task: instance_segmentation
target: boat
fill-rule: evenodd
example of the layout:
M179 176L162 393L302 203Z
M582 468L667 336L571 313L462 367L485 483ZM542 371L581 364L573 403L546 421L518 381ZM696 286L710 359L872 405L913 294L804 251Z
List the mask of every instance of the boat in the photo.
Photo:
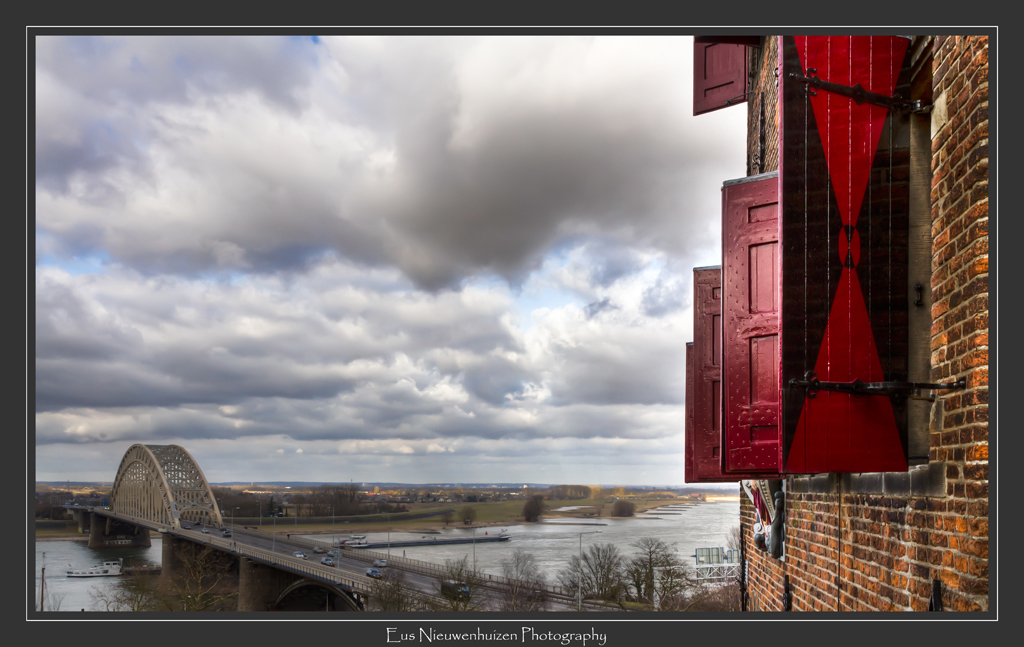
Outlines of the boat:
M340 539L334 544L337 546L350 546L365 545L367 544L366 535L358 535L352 534L349 539Z
M116 576L121 575L123 563L123 558L116 561L106 561L101 564L84 569L76 569L72 568L66 571L67 577L93 577Z

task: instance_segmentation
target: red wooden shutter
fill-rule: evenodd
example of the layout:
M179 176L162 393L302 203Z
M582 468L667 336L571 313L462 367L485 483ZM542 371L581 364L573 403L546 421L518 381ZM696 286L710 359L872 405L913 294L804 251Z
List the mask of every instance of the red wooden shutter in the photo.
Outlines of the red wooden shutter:
M747 66L746 45L716 42L714 43L700 42L695 38L693 58L693 115L698 115L745 102L745 96L747 81Z
M719 267L694 268L694 325L693 358L694 393L693 403L694 429L693 442L694 474L696 482L720 481L724 479L721 470L721 427L722 417L721 394L722 306L721 271Z
M693 356L693 342L687 342L686 346L685 359L686 364L685 383L685 423L684 446L685 451L684 460L684 479L686 483L695 483L695 467L694 426L694 409L693 405L694 391Z
M781 473L781 446L779 400L779 259L778 172L773 172L727 182L723 187L723 323L725 335L722 363L725 449L723 471L727 473Z
M907 381L908 307L907 265L909 146L901 135L904 121L884 105L859 100L844 89L860 87L871 93L892 98L903 84L909 89L909 66L904 61L909 40L900 36L785 36L780 38L781 121L780 161L782 193L781 234L785 250L782 262L782 351L781 384L786 394L783 414L784 464L787 473L905 471L907 467L907 416L905 398L820 391L812 398L802 388L789 386L789 380L802 380L809 371L825 383ZM808 88L816 80L833 85Z

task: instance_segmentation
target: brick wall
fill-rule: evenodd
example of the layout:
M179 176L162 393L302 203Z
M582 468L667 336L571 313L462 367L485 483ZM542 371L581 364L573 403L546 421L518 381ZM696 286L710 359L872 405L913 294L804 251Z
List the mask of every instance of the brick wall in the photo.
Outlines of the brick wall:
M788 577L793 611L927 611L934 579L940 581L943 610L988 611L988 60L988 38L976 36L932 37L932 232L932 380L967 379L967 389L939 396L933 407L929 441L929 464L906 474L791 477L787 480L786 562L775 560L752 545L753 507L741 496L741 522L747 559L749 610L783 611L784 581ZM774 59L768 57L757 77L759 84L774 82Z
M747 106L748 114L747 125L747 167L748 175L770 172L778 170L779 153L778 130L778 87L775 68L777 59L778 45L776 36L763 39L762 48L750 50L749 64L753 74L751 88L755 90L748 97Z

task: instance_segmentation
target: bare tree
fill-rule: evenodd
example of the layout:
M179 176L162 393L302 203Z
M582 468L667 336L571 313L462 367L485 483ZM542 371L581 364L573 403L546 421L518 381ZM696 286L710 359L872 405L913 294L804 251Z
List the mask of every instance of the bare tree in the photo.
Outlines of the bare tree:
M624 559L620 551L613 543L593 544L583 553L582 560L576 555L572 556L566 569L560 571L557 577L559 584L565 588L573 591L582 590L583 597L594 597L606 600L618 600L624 592Z
M441 607L437 610L454 611L475 611L480 609L482 603L481 594L481 581L479 575L471 568L468 555L458 559L446 559L444 568L435 583L435 590Z
M442 513L441 518L444 522L446 526L454 519L454 512L451 510L446 510Z
M208 545L197 544L192 542L183 542L180 548L180 553L183 575L170 580L170 594L174 611L178 610L178 605L189 611L213 611L230 609L238 594L231 590L231 570L230 557Z
M741 550L742 546L742 535L740 525L735 525L729 532L726 539L726 546L727 550Z
M115 588L106 590L94 588L90 591L91 597L107 611L115 612L122 611L133 612L166 610L173 607L160 587L159 576L155 573L151 573L135 571L131 574L121 576Z
M415 610L415 602L410 595L406 582L405 572L397 569L386 569L381 578L373 581L369 602L370 610L389 612L402 612Z
M45 607L41 608L41 604L42 600L36 603L36 611L59 611L67 594L53 591L47 591L45 595Z
M476 520L477 516L476 508L472 506L467 505L460 509L459 513L459 517L465 524L469 524Z
M515 548L509 560L502 560L502 573L505 581L498 591L498 603L500 611L543 611L548 603L544 590L544 581L534 556L521 548Z
M682 565L674 547L657 538L644 537L631 544L638 552L624 565L624 574L632 590L633 599L642 602L653 602L659 571L663 573L667 570ZM670 580L675 579L670 575Z

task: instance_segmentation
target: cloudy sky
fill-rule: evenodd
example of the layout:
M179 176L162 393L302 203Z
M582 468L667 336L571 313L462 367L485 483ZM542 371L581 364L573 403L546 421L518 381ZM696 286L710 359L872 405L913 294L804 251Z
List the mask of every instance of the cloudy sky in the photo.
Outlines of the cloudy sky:
M685 343L692 339L691 268L720 263L720 186L744 174L745 107L692 117L692 43L689 37L212 37L123 37L40 37L35 40L35 461L38 480L112 480L122 455L132 443L179 444L192 452L211 481L262 480L683 484Z

